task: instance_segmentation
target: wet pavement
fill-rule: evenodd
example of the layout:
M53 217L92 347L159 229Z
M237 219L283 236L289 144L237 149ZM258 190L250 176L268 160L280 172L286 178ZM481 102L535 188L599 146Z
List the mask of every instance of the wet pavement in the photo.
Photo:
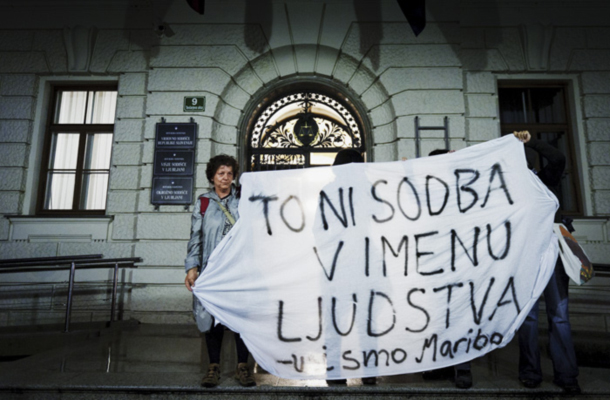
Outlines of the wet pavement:
M329 385L323 380L286 380L269 374L251 362L258 386L254 388L241 388L234 377L236 355L230 331L225 334L221 365L221 382L217 389L205 389L200 386L201 377L207 369L207 352L202 338L194 325L156 325L125 321L103 329L79 329L67 334L56 332L0 332L2 358L0 364L0 398L142 398L147 395L156 398L190 397L205 395L205 399L218 398L368 398L383 396L389 398L455 398L459 397L496 398L565 398L561 389L552 383L552 365L544 349L542 361L544 380L538 389L525 389L517 379L518 346L516 339L507 346L472 361L473 387L469 389L457 389L451 379L423 380L421 373L380 377L376 385L363 385L360 379L349 379L346 385ZM610 368L606 359L610 345L604 335L596 339L602 343L602 347L589 346L587 354L579 352L580 375L579 380L583 392L578 398L610 399ZM590 344L590 335L574 335ZM20 358L30 352L35 354Z

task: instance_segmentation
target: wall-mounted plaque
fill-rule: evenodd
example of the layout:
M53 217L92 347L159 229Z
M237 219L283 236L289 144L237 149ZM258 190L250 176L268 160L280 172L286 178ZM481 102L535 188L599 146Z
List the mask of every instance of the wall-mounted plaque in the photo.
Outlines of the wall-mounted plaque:
M182 148L189 148L194 149L196 145L196 123L159 123L156 127L155 149Z
M151 196L151 203L154 205L190 205L193 201L193 177L154 177L153 180Z
M197 137L197 124L193 122L189 123L163 123L156 124L154 163L152 183L151 200L152 205L189 205L193 203L193 195L195 152Z
M155 152L154 168L153 173L156 176L192 176L194 167L194 150L177 150L175 151L159 150Z

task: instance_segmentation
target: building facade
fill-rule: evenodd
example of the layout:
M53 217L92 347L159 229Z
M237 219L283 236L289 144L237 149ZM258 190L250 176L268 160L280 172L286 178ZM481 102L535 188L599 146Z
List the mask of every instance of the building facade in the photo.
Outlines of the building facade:
M610 259L610 24L610 4L604 1L522 0L427 0L427 27L416 37L396 1L332 0L206 0L204 16L193 11L184 0L0 1L0 215L0 259L102 253L106 258L142 257L140 268L121 273L119 316L157 323L190 323L191 296L184 287L184 261L193 205L152 205L156 124L196 122L197 134L193 176L196 195L207 190L206 164L211 156L224 153L238 157L242 171L326 165L339 148L354 147L374 162L410 159L447 146L457 150L524 128L561 149L569 159L561 190L564 213L574 219L575 235L595 263L607 264ZM3 273L0 285L0 326L62 322L67 288L65 273ZM610 281L600 277L581 287L572 287L573 325L601 331L610 331ZM72 321L95 321L108 319L110 271L92 270L78 271ZM291 139L304 98L311 99L308 110L326 136L327 144ZM199 108L187 108L187 101L206 102Z

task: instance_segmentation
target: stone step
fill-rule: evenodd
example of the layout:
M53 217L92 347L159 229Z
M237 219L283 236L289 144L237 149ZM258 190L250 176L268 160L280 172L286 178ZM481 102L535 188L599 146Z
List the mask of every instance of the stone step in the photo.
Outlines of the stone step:
M456 389L450 379L423 381L421 374L412 374L380 377L376 386L363 386L360 379L350 379L346 386L328 385L322 380L289 380L276 377L255 366L254 375L259 387L242 389L234 378L235 354L231 333L227 331L223 345L223 358L221 362L221 383L216 389L203 389L199 384L207 365L207 354L200 334L193 325L154 325L140 324L135 321L124 321L107 328L83 329L66 334L51 332L0 333L0 348L5 350L6 362L0 362L0 398L19 399L154 399L198 398L213 399L314 399L437 398L447 399L469 397L484 399L542 398L546 399L565 398L560 388L552 384L552 365L545 346L548 341L543 329L541 333L542 361L544 380L538 389L524 389L517 379L518 347L516 339L507 346L472 361L474 386L467 390ZM574 336L581 370L580 379L584 394L578 398L610 399L610 368L607 364L610 352L610 341L607 335L590 332L576 332ZM33 354L26 358L10 360L10 351L16 354ZM19 351L11 350L11 345L20 342Z
M49 388L23 389L12 391L0 390L0 397L10 399L46 400L51 399L124 400L140 400L148 397L156 400L199 399L214 400L219 399L244 400L255 399L259 400L298 399L357 399L361 400L386 399L402 400L406 398L411 400L426 399L460 399L467 398L481 400L493 399L497 400L530 399L534 398L547 400L566 399L566 395L557 390L478 390L474 389L462 390L424 390L416 388L409 389L388 387L384 388L367 388L359 387L338 389L334 388L284 388L280 387L233 388L201 389L159 388L152 390L144 388L124 387L119 387L112 389L96 389L88 387L74 388ZM608 400L608 393L583 393L577 396L578 399L603 400Z

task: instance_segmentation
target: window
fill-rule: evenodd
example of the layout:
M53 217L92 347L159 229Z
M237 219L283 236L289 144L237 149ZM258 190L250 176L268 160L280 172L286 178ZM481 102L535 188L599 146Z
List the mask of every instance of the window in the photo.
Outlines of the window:
M41 172L39 194L37 210L39 214L104 214L106 203L117 96L116 86L100 86L98 87L55 87L49 121L46 132L45 143Z
M333 96L314 90L311 86L301 89L286 90L272 99L260 104L249 128L248 152L246 170L253 171L288 169L332 165L336 154L343 149L354 149L365 155L363 126L353 105L344 97L340 101L338 96Z
M500 117L502 135L509 134L514 131L527 130L539 140L543 140L561 151L566 157L566 168L559 187L561 211L565 215L582 215L582 205L580 193L574 142L567 105L567 85L563 83L549 84L499 82L499 91ZM539 158L535 167L538 169L544 166L544 160Z

